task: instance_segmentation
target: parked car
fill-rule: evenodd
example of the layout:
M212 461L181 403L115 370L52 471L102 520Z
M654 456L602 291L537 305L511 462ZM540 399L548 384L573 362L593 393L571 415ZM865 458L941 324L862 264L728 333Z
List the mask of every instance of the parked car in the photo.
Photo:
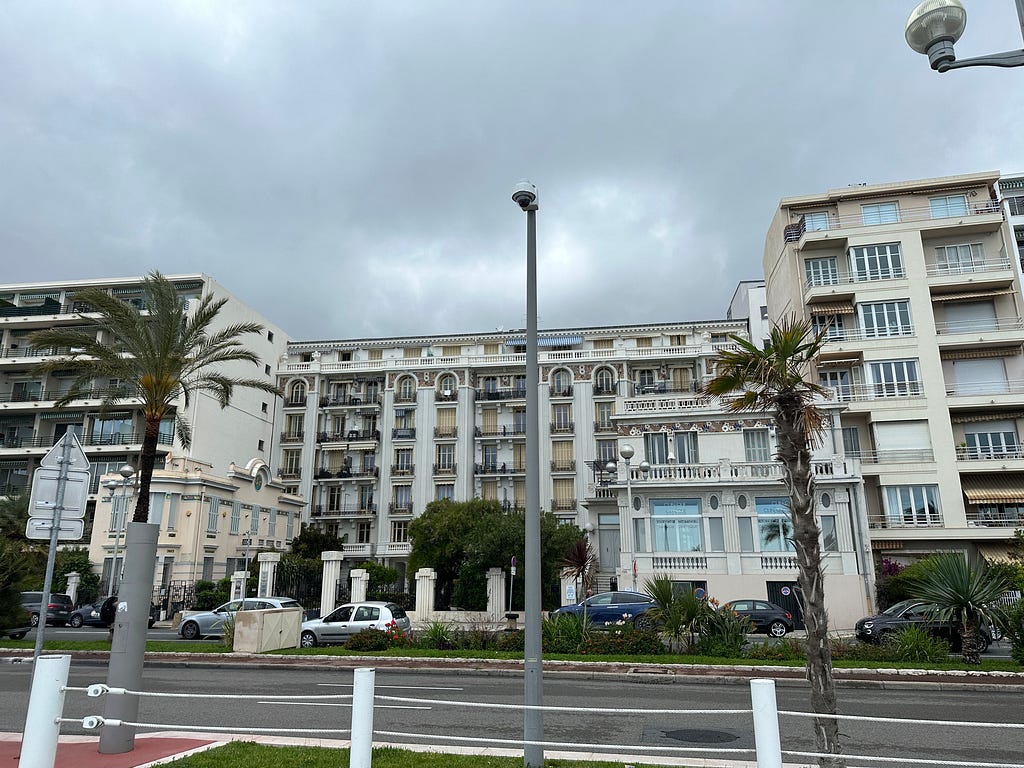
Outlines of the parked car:
M642 628L651 627L653 623L650 618L643 615L656 604L653 598L646 594L629 591L615 591L596 594L575 605L563 606L549 613L552 618L565 615L582 616L586 607L586 615L589 622L601 626L625 620L630 621L636 626Z
M114 623L115 613L110 610L103 612L103 606L110 598L105 596L94 603L81 606L71 613L68 619L69 626L76 628L86 626L108 627ZM151 609L148 625L151 629L154 625L156 617Z
M407 633L411 627L411 621L403 608L396 604L382 601L368 601L356 603L345 603L324 617L303 621L300 638L301 647L313 647L320 645L345 642L348 638L361 632L366 629L384 629L392 623Z
M67 622L71 613L74 609L74 605L69 595L60 593L51 593L46 610L46 624L58 626L64 626ZM21 605L29 612L31 626L38 626L40 620L41 610L42 592L21 592Z
M794 629L793 615L779 606L767 601L758 599L741 599L724 603L722 608L730 610L741 616L745 616L751 620L755 632L762 632L772 637L783 637Z
M892 605L880 614L859 619L855 626L856 638L866 642L880 642L904 628L912 626L926 629L932 635L948 642L952 650L957 651L961 645L961 638L956 622L952 619L943 621L935 617L928 604L919 600L909 599ZM992 635L989 627L984 625L979 629L983 645L982 651L987 650L992 641Z
M223 636L225 620L233 619L236 612L241 611L286 608L297 608L302 610L302 606L294 599L285 597L261 597L230 601L212 610L184 616L177 633L185 640L194 640L209 636Z

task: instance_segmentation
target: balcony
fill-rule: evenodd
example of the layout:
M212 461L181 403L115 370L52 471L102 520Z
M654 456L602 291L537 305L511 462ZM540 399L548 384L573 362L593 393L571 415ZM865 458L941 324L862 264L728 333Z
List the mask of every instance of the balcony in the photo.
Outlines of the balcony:
M306 400L304 396L303 398L287 399L283 404L283 408L288 409L305 408L306 404Z
M1017 332L1024 328L1024 321L1020 318L1002 318L1000 319L983 319L968 321L937 322L935 326L937 335L950 336L958 334L967 334L973 336L972 341L981 341L984 339L977 339L977 333L993 333L1003 331L1010 331Z
M956 263L938 264L928 264L926 269L928 277L963 276L967 275L971 276L982 273L1012 270L1012 262L1006 258L988 259L974 260Z
M401 465L393 465L391 468L391 474L394 476L410 476L414 474L415 468L413 464L403 464Z
M922 449L875 450L849 451L846 455L851 458L858 459L864 464L916 463L934 462L933 449Z
M574 422L550 422L550 434L574 434Z
M281 432L281 442L284 443L303 442L304 438L304 431L295 431L293 432Z
M347 408L352 407L365 408L375 410L379 409L380 403L380 395L372 396L365 399L359 396L349 395L351 396L321 397L319 402L320 408Z
M434 427L434 438L457 438L457 426L448 426L446 427Z
M13 403L25 403L48 402L57 401L68 393L64 391L42 389L37 392L14 392L0 393L0 402ZM128 389L123 387L108 388L96 388L84 391L71 402L76 402L80 400L101 400L111 397L122 399L128 397Z
M485 388L475 390L475 399L478 401L494 401L517 400L526 398L526 389L521 387L514 388Z
M723 459L716 463L684 464L657 464L651 466L646 478L637 466L630 466L631 483L678 483L707 481L717 483L737 481L745 483L760 480L771 482L779 482L784 478L783 465L779 462L733 462L727 459ZM853 478L860 472L856 459L851 457L835 456L828 458L812 458L812 471L818 480ZM615 477L614 482L621 486L626 482Z
M595 434L614 433L616 432L616 427L611 421L595 421L593 424L593 429Z
M416 437L416 429L409 427L397 427L392 429L392 439L407 439L414 440Z
M957 445L956 450L956 457L958 461L994 461L1024 459L1024 446L1018 445L1011 445L995 447L991 446L977 446Z
M900 266L886 269L873 269L859 270L855 272L841 271L837 269L815 274L805 280L805 291L811 291L816 288L831 287L842 285L849 286L856 284L871 283L884 280L906 279L905 271Z
M389 505L389 513L392 515L407 515L411 516L413 513L413 505L411 501L409 502L391 502Z
M342 433L321 433L330 435L330 440L324 442L346 442L363 441L380 442L380 431L375 429L368 429L358 430L354 429L345 431L342 437Z
M694 381L684 384L676 384L666 381L647 383L643 384L635 382L626 382L633 397L648 395L679 394L694 394L699 390L700 386L698 382Z
M433 475L435 476L457 475L457 464L453 463L435 463L433 466Z
M373 545L369 543L364 543L360 544L345 544L341 547L346 559L352 558L356 559L364 557L371 557L373 554Z
M851 328L847 329L830 327L827 332L824 340L826 344L906 337L915 336L915 330L911 324L897 327L889 328Z
M417 396L415 391L411 392L396 392L394 396L394 404L400 404L411 405L416 403Z
M317 471L314 477L320 480L340 479L344 480L351 479L366 479L379 477L379 468L375 466L364 467L355 469L344 466L340 468L321 469Z
M1015 395L1024 393L1024 380L999 380L995 381L956 383L946 383L946 395L953 397L989 397L1008 394Z
M517 470L506 462L499 463L478 463L474 465L474 475L506 475L516 471L524 471L521 468Z
M915 398L924 396L923 385L919 380L902 382L870 384L856 384L825 388L830 391L832 401L841 402L864 401L897 398Z
M968 525L974 527L993 527L1018 529L1024 526L1024 509L1016 505L988 505L977 507L968 507L966 513Z
M551 499L551 504L550 511L569 511L577 509L577 500L574 498L570 499Z
M550 463L551 472L575 472L576 468L576 460L552 460Z
M568 398L573 396L574 390L572 384L561 388L549 387L549 396L552 398Z
M385 556L408 556L411 552L411 543L407 542L390 542L383 545L383 550L382 554Z
M285 468L280 471L280 477L283 479L301 479L301 468Z
M594 397L615 396L618 394L618 384L603 384L599 383L594 385L593 390Z
M458 402L458 390L446 390L435 393L435 402Z
M318 504L312 509L311 516L315 518L322 518L373 515L376 511L376 505L372 503L362 504L351 502L352 503L333 504Z

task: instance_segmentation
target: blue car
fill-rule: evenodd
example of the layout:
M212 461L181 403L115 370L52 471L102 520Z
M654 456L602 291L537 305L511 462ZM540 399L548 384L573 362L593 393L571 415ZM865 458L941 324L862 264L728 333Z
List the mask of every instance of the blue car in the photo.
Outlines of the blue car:
M628 591L603 592L592 596L579 604L564 606L551 612L552 619L565 615L582 616L585 610L588 621L598 626L612 625L620 621L630 622L638 628L650 628L654 626L654 622L644 615L649 609L655 606L655 601L649 595Z

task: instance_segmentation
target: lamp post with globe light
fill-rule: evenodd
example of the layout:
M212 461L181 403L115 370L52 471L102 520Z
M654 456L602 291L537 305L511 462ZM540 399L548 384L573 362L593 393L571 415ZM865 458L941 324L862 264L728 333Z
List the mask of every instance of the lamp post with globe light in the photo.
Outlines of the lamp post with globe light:
M1024 65L1024 49L957 60L953 46L961 37L966 26L967 16L966 10L960 0L924 0L912 12L906 24L905 35L907 42L914 51L928 56L931 67L940 72L974 66L1015 67ZM1015 0L1020 29L1024 38L1024 0Z
M126 531L129 505L129 488L134 488L134 480L135 468L127 463L119 467L118 474L122 476L122 481L110 480L104 483L104 487L110 490L111 500L112 521L116 520L115 542L113 552L112 562L107 585L107 595L114 595L123 575L123 569L118 569L118 561L121 535ZM123 489L119 497L116 492L118 488Z
M636 547L633 540L632 520L633 498L632 493L631 460L635 453L633 446L627 443L622 445L619 452L625 463L625 474L626 480L627 502L620 517L620 549L624 552L636 552ZM641 473L646 477L650 471L650 464L644 459L638 466ZM610 474L617 474L617 469L615 462L609 461L605 468ZM633 591L637 590L637 576L636 567L631 568Z

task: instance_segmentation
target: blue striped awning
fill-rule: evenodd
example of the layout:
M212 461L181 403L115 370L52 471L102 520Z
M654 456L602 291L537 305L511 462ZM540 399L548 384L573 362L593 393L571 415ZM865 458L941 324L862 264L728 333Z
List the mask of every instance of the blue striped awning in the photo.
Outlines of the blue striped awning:
M544 347L567 346L577 345L582 343L582 336L578 335L564 335L560 336L538 337L538 347ZM509 347L526 346L527 341L525 336L506 339L505 346Z

